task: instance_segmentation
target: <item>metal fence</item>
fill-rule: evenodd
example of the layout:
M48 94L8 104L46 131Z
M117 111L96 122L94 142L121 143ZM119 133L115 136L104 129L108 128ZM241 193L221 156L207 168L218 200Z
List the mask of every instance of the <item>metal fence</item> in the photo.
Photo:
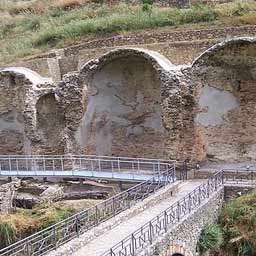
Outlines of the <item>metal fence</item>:
M223 169L215 174L207 180L207 182L202 184L183 198L168 208L163 212L138 229L130 235L111 248L101 256L135 256L142 250L153 243L156 238L167 232L170 227L180 222L185 217L195 210L210 197L211 197L213 193L217 191L225 185L231 184L248 185L256 185L256 170L252 169L251 170L241 169Z
M223 187L223 172L221 171L209 178L207 182L201 185L187 195L182 199L177 202L168 208L160 214L141 227L107 251L101 256L134 256L138 254L144 248L152 244L155 239L163 234L167 232L170 227L180 222L183 218L187 216L193 211L200 207L200 205L206 201L214 192Z
M224 177L223 177L225 185L238 185L236 184L243 185L256 185L256 169L252 168L244 169L246 168L242 168L238 169L223 169L223 173Z
M43 255L72 239L87 231L93 227L104 221L129 208L138 202L149 196L150 194L163 187L175 181L175 167L169 165L169 169L157 175L153 178L135 186L113 197L102 202L94 207L74 215L60 222L17 242L1 250L0 251L0 256L32 256ZM158 161L154 162L158 165Z
M175 161L161 160L157 159L137 158L116 157L80 155L58 155L54 156L38 155L28 156L14 155L10 156L0 155L0 175L8 175L8 172L12 172L12 174L18 176L27 172L34 172L36 176L38 171L45 173L53 172L61 175L61 172L68 171L71 175L75 173L84 171L95 172L115 172L145 174L158 174L169 169L170 167L175 165Z

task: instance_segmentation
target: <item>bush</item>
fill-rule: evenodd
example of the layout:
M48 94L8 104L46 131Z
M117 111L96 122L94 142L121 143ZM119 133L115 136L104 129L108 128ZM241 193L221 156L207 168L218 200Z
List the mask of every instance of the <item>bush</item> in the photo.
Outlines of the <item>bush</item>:
M248 13L250 10L250 9L249 5L245 2L245 3L240 1L239 2L238 1L232 11L232 15L237 16L243 16L243 15Z
M207 225L203 230L200 236L199 241L199 247L201 252L205 252L209 250L214 251L215 251L220 248L221 245L223 241L223 237L221 228L217 225Z
M231 255L246 256L251 256L256 255L256 194L255 192L236 199L230 202L223 208L222 213L220 219L220 224L222 228L224 236L223 250L227 252L228 251Z
M217 17L217 14L214 9L206 5L194 5L191 9L185 10L181 13L180 24L189 23L208 22L214 21Z

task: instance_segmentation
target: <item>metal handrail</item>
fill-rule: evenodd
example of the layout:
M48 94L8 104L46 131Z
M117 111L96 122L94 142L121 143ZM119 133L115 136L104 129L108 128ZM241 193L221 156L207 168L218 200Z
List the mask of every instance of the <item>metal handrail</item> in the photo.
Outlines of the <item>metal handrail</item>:
M155 217L131 234L104 253L100 256L115 256L119 255L126 256L134 256L138 254L141 250L147 246L151 245L157 237L166 233L170 227L181 222L184 218L188 216L194 211L200 207L207 199L214 195L215 192L222 188L230 181L230 176L227 175L233 174L231 180L234 180L238 183L242 182L240 179L236 179L237 175L243 172L247 172L248 176L243 176L244 178L242 181L246 180L252 182L256 181L256 170L247 170L241 169L237 170L231 169L223 169L215 174L211 177L204 183L199 186L180 200L169 207L164 211Z
M133 256L137 255L141 250L147 246L151 245L156 238L161 235L167 232L171 225L174 225L180 222L184 217L188 216L191 212L200 207L201 204L205 202L207 198L211 197L217 190L223 187L223 172L221 171L209 178L207 182L202 184L195 189L177 202L172 205L131 234L117 244L101 255L102 256L115 256L119 255L126 256Z
M157 174L160 172L168 170L170 168L175 167L175 161L163 160L140 158L111 157L105 156L92 156L72 155L68 156L66 155L58 156L40 155L36 156L12 155L7 155L3 156L0 156L0 175L8 175L8 173L13 174L13 172L26 171L82 171L113 172L119 172L124 171L132 173L136 173L144 171L151 174ZM22 175L22 173L17 173L13 175Z
M138 202L144 199L157 190L175 181L175 168L173 167L166 171L117 195L102 202L91 208L78 213L55 224L45 229L0 250L0 256L30 256L43 255L72 239L87 231L93 227L103 222L121 212L129 208Z

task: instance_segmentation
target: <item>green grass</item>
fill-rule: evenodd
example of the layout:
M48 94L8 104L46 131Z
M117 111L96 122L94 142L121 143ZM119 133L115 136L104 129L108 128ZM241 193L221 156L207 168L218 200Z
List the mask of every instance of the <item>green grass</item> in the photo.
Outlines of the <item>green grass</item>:
M8 14L0 15L0 41L1 45L0 52L0 62L10 62L15 59L38 53L43 52L55 47L65 46L69 43L77 42L87 36L104 35L112 33L122 33L126 31L134 31L146 29L151 29L168 26L180 26L186 24L195 24L203 22L207 24L228 19L236 20L241 24L253 24L256 19L256 3L249 1L248 3L240 2L220 6L213 7L202 5L197 5L187 9L165 8L160 8L155 6L150 14L142 10L142 6L137 6L119 5L112 7L101 5L86 5L79 8L68 9L53 6L54 0L31 1L32 4L19 7L14 5L10 5L10 1L5 0L5 5L0 4L0 11L6 9L13 15Z

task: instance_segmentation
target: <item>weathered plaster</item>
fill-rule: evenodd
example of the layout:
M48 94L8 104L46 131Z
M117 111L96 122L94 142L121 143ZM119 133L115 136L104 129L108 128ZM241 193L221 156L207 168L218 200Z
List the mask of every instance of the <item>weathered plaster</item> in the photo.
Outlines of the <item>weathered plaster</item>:
M202 89L201 94L199 100L199 105L202 110L202 112L198 113L196 117L196 122L204 126L213 126L220 125L228 121L226 116L229 111L239 107L239 103L235 96L229 92L222 90L207 85Z

